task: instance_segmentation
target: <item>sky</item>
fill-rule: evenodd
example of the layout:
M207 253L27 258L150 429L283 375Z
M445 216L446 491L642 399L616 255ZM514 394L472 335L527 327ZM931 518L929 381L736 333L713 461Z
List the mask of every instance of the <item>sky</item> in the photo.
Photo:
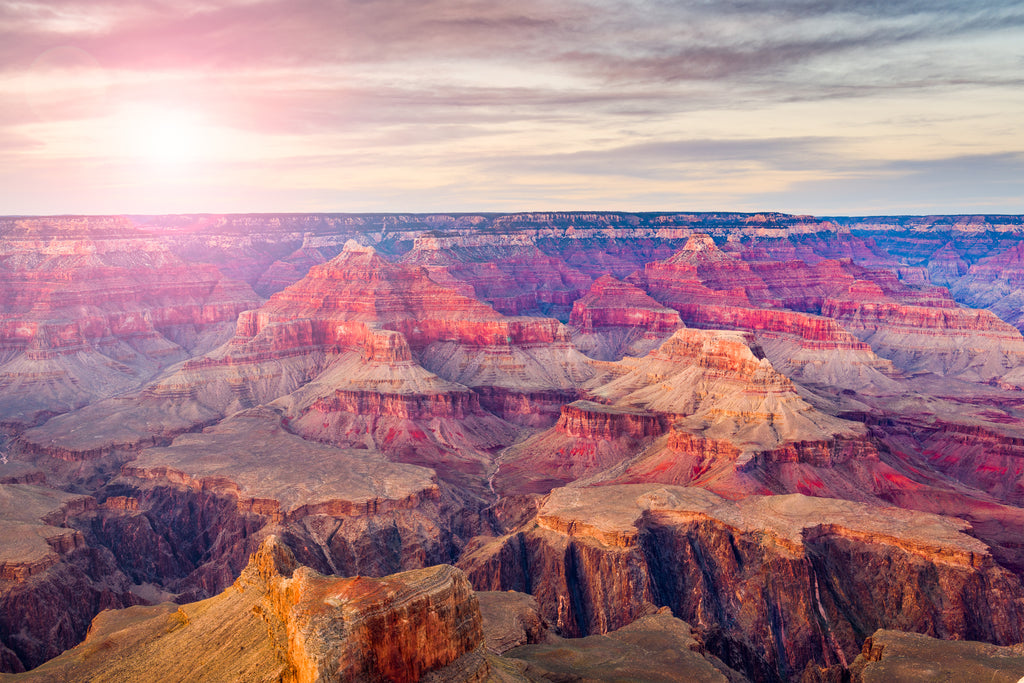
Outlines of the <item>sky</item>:
M443 212L558 210L681 211L777 211L820 215L1024 213L1024 1L898 0L517 0L511 3L464 0L0 0L0 214L255 212Z

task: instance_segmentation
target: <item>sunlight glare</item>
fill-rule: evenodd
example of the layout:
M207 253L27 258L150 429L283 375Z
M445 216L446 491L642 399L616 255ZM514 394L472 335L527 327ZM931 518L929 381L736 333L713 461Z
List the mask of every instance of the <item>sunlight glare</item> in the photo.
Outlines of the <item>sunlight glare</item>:
M201 157L207 147L206 132L198 117L193 113L185 111L163 110L149 112L138 116L134 121L131 145L133 155L141 159L157 165L168 166L178 166L191 163Z

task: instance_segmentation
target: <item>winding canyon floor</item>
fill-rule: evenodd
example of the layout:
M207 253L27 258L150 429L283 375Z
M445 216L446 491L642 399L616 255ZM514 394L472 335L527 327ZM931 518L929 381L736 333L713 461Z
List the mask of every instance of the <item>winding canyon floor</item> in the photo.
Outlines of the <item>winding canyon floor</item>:
M777 214L330 215L0 218L0 673L2 680L265 680L649 681L1016 680L1024 676L1024 290L1024 218L1015 216L818 218Z

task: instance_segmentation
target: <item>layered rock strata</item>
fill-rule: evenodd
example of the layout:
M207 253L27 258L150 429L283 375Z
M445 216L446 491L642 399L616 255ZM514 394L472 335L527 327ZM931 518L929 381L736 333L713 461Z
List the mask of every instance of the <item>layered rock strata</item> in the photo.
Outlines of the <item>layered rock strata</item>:
M434 671L450 681L484 681L488 672L487 662L477 652L483 641L479 608L463 574L450 566L438 566L377 579L326 577L297 564L287 548L271 536L259 549L235 583L216 597L180 606L168 604L103 613L96 620L85 642L45 665L12 680L82 680L103 681L212 680L295 681L299 683L342 680L415 681Z
M403 257L403 262L431 267L432 277L449 277L470 286L473 296L489 303L498 311L506 315L535 314L549 316L565 321L572 305L590 286L591 278L557 258L543 253L529 240L513 240L513 244L502 245L486 239L424 237L416 240L413 250Z
M104 507L76 523L96 541L110 548L128 574L139 583L154 583L186 596L210 595L230 583L264 534L275 530L304 563L327 573L377 575L453 561L467 537L482 530L470 500L455 501L429 469L390 462L379 452L367 449L340 448L308 441L286 431L281 416L267 407L243 412L203 432L179 436L170 446L144 450L106 487Z
M545 500L534 522L511 535L485 543L459 561L477 588L523 590L536 595L545 618L565 635L601 634L641 617L649 604L664 605L697 628L713 653L757 680L785 680L803 671L809 661L825 666L852 662L864 638L878 628L910 630L945 638L972 639L1007 645L1024 639L1024 588L1017 577L996 564L984 543L969 536L967 523L940 516L797 495L747 498L733 503L702 489L636 485L557 489Z
M655 348L673 332L683 326L677 312L663 306L636 287L608 276L603 276L594 282L587 294L575 301L569 319L574 344L584 353L599 360L620 360L624 355L641 356Z
M196 353L203 353L227 338L238 312L258 305L259 299L245 283L226 278L214 266L187 263L171 254L165 243L129 231L116 237L73 235L51 238L22 235L0 241L0 423L22 427L141 385L162 368Z
M779 466L829 468L853 461L878 461L863 426L820 412L799 395L795 384L775 370L746 333L681 329L654 351L640 359L628 358L608 368L609 381L589 385L587 394L598 402L577 402L564 407L560 422L553 428L507 449L495 482L500 489L539 492L584 477L618 481L663 481L667 483L696 483L721 491L764 492L778 488L766 485L765 478L780 478ZM783 478L800 479L794 471Z
M97 505L92 497L64 493L36 486L1 484L0 489L0 671L17 672L36 666L81 640L92 618L99 610L127 606L138 601L129 590L130 584L108 553L88 547L83 533L66 525L69 518Z

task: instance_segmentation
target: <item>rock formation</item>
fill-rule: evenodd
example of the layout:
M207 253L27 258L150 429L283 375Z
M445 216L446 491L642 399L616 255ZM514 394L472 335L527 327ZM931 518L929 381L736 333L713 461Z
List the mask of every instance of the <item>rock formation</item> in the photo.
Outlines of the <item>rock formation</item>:
M656 605L665 605L695 627L716 657L760 680L785 680L800 673L812 661L825 666L852 662L864 638L879 627L911 630L945 638L973 639L1006 644L1024 639L1024 591L1019 578L997 565L985 544L969 536L967 523L939 516L801 495L758 497L731 502L702 489L634 485L561 488L550 493L534 520L513 534L485 543L459 560L477 589L529 591L537 597L545 619L566 635L605 633L637 619Z
M531 314L550 316L565 321L574 300L583 294L590 285L591 278L568 265L562 260L543 253L529 240L509 240L507 245L497 239L424 237L416 240L413 250L403 258L403 262L429 266L433 278L447 277L470 286L473 296L489 303L499 312L512 316Z
M224 340L240 310L257 306L260 301L246 284L226 278L212 265L187 264L172 254L162 242L130 232L114 237L73 235L61 238L21 235L0 240L0 397L0 422L16 425L29 425L143 384L161 368L207 350Z
M129 581L117 569L109 554L87 546L83 534L65 525L67 518L97 505L92 497L68 494L37 486L0 484L0 670L17 672L36 666L80 641L93 617L99 610L127 606L139 601L129 590Z
M231 587L208 600L179 606L168 603L100 614L82 645L14 680L88 680L99 681L214 680L295 681L300 683L342 680L415 681L432 672L449 681L484 681L489 667L478 651L483 641L480 615L474 595L461 571L445 565L394 575L382 579L326 577L296 563L286 545L269 536Z
M673 332L683 326L677 312L663 306L634 286L607 275L596 280L588 293L575 301L569 319L574 344L584 353L599 360L619 360L625 355L640 356L655 348Z
M866 640L862 652L850 666L851 680L857 683L880 683L888 681L904 681L911 683L940 680L979 680L1015 683L1024 677L1024 649L1021 645L1002 647L975 642L943 641L924 635L883 629L876 632Z
M214 675L233 659L242 678L313 677L336 666L320 655L361 643L344 657L373 676L509 681L636 678L638 661L655 677L830 680L887 665L870 643L863 668L852 665L864 639L881 627L1003 646L1024 640L1024 507L1024 338L1018 333L1024 219L1010 216L819 218L776 214L595 213L300 215L0 218L0 491L1 555L0 667L11 672L36 665L77 643L98 610L141 602L213 600L182 607L145 607L99 617L91 640L47 674L144 678L143 661L206 639L226 646L180 666ZM366 578L459 562L479 588L524 590L481 597L488 633L460 657L440 641L421 650L439 659L403 660L410 640L379 637L390 609L458 644L466 633L421 619L416 595L459 582L442 569L416 575L416 592ZM280 569L274 600L260 587L262 642L244 619L216 621L254 596L248 559L270 535L308 570ZM327 585L355 588L343 625L328 618ZM475 606L455 619L473 631Z

